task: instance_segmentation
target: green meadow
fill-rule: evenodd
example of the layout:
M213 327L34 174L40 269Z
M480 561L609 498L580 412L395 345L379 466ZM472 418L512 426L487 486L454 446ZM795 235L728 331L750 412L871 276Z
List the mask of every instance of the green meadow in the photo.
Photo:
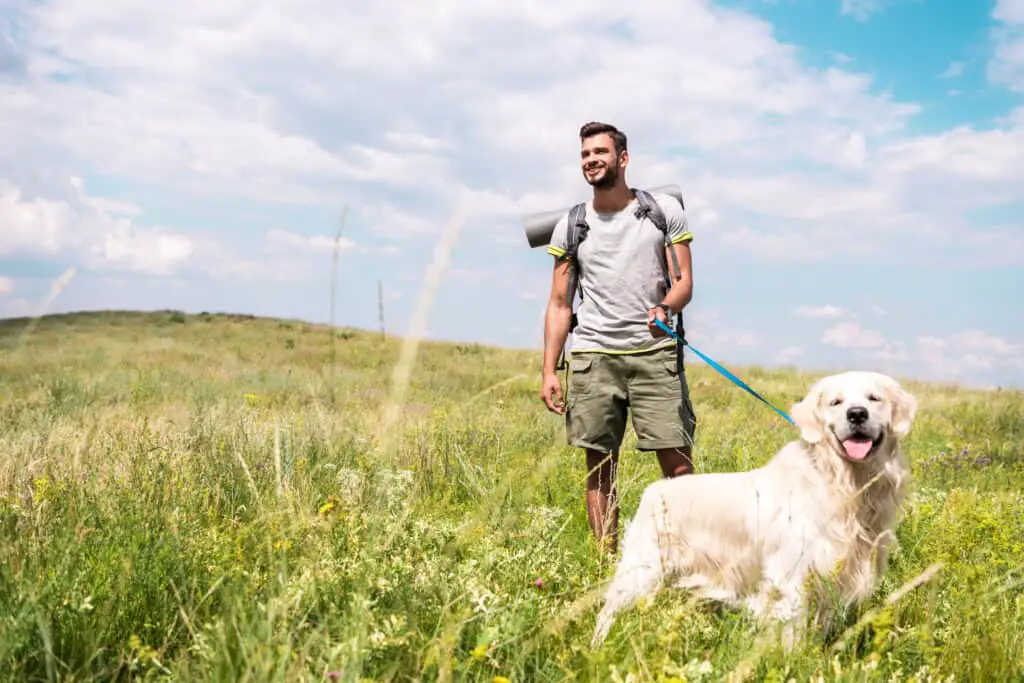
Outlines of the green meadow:
M469 344L424 342L403 357L403 339L288 320L169 312L71 314L0 323L0 680L22 681L754 681L1024 681L1024 393L904 382L919 400L918 419L904 445L913 466L914 486L885 581L834 641L807 641L787 655L741 614L691 602L672 590L620 617L602 649L589 649L599 590L614 568L592 543L584 509L582 456L565 445L561 418L548 413L539 399L540 352L495 349ZM791 426L695 358L688 370L699 422L697 472L754 468L796 435ZM817 375L784 369L731 368L783 409L802 397ZM623 454L619 489L625 523L646 485L660 475L653 457L636 453L631 435Z

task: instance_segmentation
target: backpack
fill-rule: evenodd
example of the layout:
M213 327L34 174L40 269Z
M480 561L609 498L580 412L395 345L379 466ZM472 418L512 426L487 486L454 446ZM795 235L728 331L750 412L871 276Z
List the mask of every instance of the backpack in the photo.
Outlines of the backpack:
M573 309L570 327L570 333L577 327L577 314L573 305L578 283L579 262L577 256L579 245L586 237L589 231L589 226L586 221L586 203L578 203L569 210L567 229L567 250L564 258L569 260L569 281L567 289L568 305ZM635 213L637 218L647 218L663 233L666 248L670 254L676 281L681 278L681 272L676 254L669 240L667 221L661 208L650 192L645 190L632 188L638 203ZM676 317L675 330L685 345L685 340L682 315L681 310ZM565 350L564 345L557 368L561 371L565 366ZM670 289L673 282L666 263L665 274L666 285ZM681 197L675 197L684 209L685 206Z

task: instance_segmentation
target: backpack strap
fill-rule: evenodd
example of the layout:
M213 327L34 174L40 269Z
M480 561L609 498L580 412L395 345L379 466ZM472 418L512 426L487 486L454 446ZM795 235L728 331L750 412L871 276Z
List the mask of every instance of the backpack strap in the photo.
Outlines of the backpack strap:
M638 204L635 214L637 218L647 218L662 232L666 249L669 253L672 264L672 278L666 263L666 285L670 289L674 280L681 280L681 269L674 249L668 234L667 220L661 207L652 195L645 190L633 188ZM676 331L683 344L686 344L681 310L676 317ZM680 199L680 204L685 210L685 206Z
M580 243L585 239L589 231L589 226L586 221L586 203L579 203L572 207L568 213L567 236L567 250L564 258L569 259L569 282L567 290L567 296L568 304L572 307L573 300L578 283L579 266L578 251Z
M635 213L638 218L648 217L662 233L671 258L675 280L679 280L681 276L681 270L674 249L671 249L671 244L668 234L667 220L661 207L650 193L641 189L633 189L639 205ZM670 287L672 280L667 278Z
M574 330L577 324L577 315L573 307L574 299L578 286L580 266L578 256L578 249L580 244L586 237L589 231L589 226L586 220L586 203L578 203L569 210L567 220L567 252L562 258L568 261L569 269L569 280L566 295L568 304L572 312L570 327L570 333ZM565 360L565 347L564 344L556 369L562 369L566 367Z

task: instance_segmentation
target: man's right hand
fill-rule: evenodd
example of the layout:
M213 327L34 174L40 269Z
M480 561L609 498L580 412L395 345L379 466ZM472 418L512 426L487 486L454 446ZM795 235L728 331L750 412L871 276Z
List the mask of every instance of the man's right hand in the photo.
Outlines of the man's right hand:
M563 400L562 386L558 376L555 372L546 372L543 376L541 397L549 411L560 415L564 413L565 408Z

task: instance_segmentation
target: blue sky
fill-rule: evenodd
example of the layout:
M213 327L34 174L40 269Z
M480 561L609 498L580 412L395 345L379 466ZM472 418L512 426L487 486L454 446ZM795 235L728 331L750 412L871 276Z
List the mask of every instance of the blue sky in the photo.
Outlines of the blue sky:
M116 308L231 311L328 321L332 255L344 206L335 323L377 329L377 281L384 285L386 327L399 335L407 330L444 229L457 209L464 218L427 323L428 336L541 350L541 322L552 262L542 249L529 250L521 227L524 214L570 205L588 194L577 166L580 124L608 119L628 132L632 157L627 179L637 186L677 183L685 194L694 241L695 300L687 314L689 336L698 349L725 364L797 365L814 371L855 367L978 386L1024 386L1024 320L1015 301L1024 284L1024 0L973 2L923 0L652 0L629 7L611 0L443 5L398 1L209 3L187 0L173 7L132 0L0 0L0 228L0 317L40 312L55 279L73 265L75 274L46 311Z

